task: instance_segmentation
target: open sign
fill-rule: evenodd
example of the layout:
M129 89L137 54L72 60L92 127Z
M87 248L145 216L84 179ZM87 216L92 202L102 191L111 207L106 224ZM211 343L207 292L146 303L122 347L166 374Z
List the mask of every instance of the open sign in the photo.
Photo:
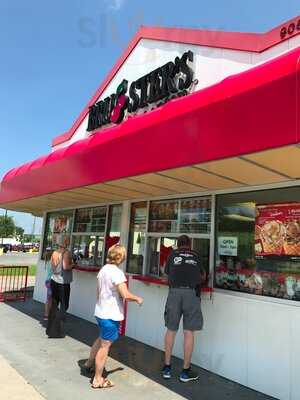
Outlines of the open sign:
M237 256L238 242L238 238L236 237L219 237L218 240L218 254L221 255L233 256Z

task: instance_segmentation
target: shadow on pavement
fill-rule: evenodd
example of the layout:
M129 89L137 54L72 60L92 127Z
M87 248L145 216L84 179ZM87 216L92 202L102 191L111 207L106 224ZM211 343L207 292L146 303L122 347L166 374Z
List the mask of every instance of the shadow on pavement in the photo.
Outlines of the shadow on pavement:
M135 370L141 374L189 400L198 400L201 395L201 400L270 400L274 398L262 394L221 377L201 368L194 366L195 370L198 371L200 376L199 381L183 384L176 377L180 371L182 365L182 361L175 357L172 361L172 369L176 375L172 380L165 380L160 376L160 372L163 362L163 353L159 350L127 337L121 337L120 340L113 345L110 353L110 357L130 368ZM66 334L72 338L85 344L91 346L98 333L98 329L95 324L69 314L67 318L66 327ZM24 302L14 302L6 303L15 309L38 321L44 329L46 323L43 319L43 312L44 308L42 304L31 299ZM82 368L86 359L78 361L79 373L84 376L90 379L94 376L92 373L87 371ZM110 371L106 371L107 375L124 369L120 367ZM49 339L52 340L64 340L62 339Z

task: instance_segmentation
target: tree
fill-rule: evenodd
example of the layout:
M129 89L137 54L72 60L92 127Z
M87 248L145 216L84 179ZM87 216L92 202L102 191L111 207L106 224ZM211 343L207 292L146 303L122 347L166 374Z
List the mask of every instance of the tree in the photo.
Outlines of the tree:
M24 235L24 229L21 227L16 226L15 231L15 235L16 237L19 242L22 242Z
M23 236L23 240L24 242L28 242L32 243L35 242L39 242L40 240L38 235L32 234L24 234Z
M3 238L13 237L16 227L14 221L12 217L5 215L6 216L2 216L4 215L0 216L0 237Z

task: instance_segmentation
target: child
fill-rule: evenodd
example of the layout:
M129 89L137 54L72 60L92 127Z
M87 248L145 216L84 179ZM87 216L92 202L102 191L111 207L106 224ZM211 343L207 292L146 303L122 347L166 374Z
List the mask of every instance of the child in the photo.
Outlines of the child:
M52 269L51 262L52 251L47 250L44 254L45 266L46 273L45 286L47 290L47 295L45 305L44 318L43 318L46 322L48 319L52 300L51 283L51 278L53 273Z

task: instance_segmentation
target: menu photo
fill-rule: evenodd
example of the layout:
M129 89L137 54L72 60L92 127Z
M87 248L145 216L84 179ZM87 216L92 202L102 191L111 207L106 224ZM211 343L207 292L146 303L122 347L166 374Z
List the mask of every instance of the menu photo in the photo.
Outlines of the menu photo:
M300 203L286 203L284 204L258 205L256 208L255 231L255 256L281 256L300 257Z
M68 217L66 216L56 216L54 220L54 224L53 233L62 233L67 231L68 219Z

